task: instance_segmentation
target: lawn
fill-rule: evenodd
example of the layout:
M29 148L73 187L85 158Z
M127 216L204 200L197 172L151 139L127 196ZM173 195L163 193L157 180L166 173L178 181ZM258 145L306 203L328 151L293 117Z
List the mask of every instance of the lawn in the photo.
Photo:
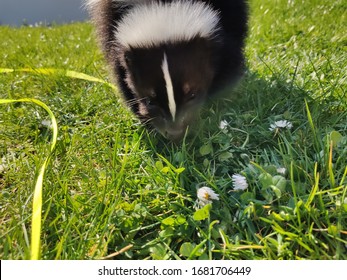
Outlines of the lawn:
M96 44L91 24L83 23L46 27L0 27L0 69L63 69L57 73L21 71L0 73L0 99L34 98L42 101L51 109L57 119L59 132L56 147L50 158L43 182L43 195L40 258L47 259L347 259L347 33L347 3L342 0L251 0L250 30L246 50L248 70L244 78L236 88L230 90L230 98L213 102L202 111L196 134L188 137L178 145L169 142L153 132L148 132L127 109L109 84L68 77L63 70L72 70L108 81L107 69ZM51 120L45 110L33 103L0 104L0 259L29 259L33 194L38 173L48 154L52 139ZM197 202L197 188L210 187L220 197L204 207ZM245 177L248 188L236 190L235 173Z

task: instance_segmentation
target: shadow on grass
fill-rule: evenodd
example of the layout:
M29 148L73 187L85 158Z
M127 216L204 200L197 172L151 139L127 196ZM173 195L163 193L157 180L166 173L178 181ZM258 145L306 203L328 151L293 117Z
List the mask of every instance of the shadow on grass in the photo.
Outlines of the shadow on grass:
M173 143L154 131L144 132L143 142L154 151L168 157L172 150L186 150L190 152L204 145L222 133L220 125L222 121L226 121L228 125L236 134L241 133L241 135L248 134L249 138L248 142L253 143L258 147L265 145L265 146L273 144L269 131L269 122L285 118L292 119L305 113L305 100L314 107L319 107L319 101L313 99L310 95L310 93L296 87L291 83L286 82L280 77L273 77L268 80L263 79L256 73L247 73L240 83L235 88L225 90L220 96L210 100L202 110L197 123L192 131L192 128L186 138L181 143ZM244 139L234 139L236 144L244 145Z

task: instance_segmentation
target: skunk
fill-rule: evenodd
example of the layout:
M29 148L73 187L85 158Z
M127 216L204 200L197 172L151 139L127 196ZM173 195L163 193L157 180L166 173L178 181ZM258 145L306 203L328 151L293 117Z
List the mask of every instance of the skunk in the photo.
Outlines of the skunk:
M247 5L245 0L86 0L86 6L96 27L96 31L101 47L115 80L123 95L126 102L143 123L149 124L167 138L175 141L181 139L185 134L188 127L194 125L200 109L208 98L240 78L244 70L244 57L243 53L244 43L247 32Z

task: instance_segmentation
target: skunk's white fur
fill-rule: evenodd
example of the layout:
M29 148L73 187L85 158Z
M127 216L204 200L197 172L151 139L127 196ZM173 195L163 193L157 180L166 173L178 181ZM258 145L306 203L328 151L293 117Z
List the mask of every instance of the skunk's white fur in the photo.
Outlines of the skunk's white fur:
M175 1L168 4L163 4L162 2L142 1L140 5L138 0L135 6L127 13L117 26L115 33L116 41L125 48L136 47L142 47L146 48L160 45L166 43L175 42L188 41L196 37L207 38L212 38L218 29L219 17L218 12L211 9L206 3L190 1Z

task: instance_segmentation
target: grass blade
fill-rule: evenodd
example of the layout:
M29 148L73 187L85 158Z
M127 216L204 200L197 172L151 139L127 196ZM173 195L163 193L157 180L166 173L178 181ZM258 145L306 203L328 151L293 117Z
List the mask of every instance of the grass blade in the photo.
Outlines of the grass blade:
M306 108L307 116L310 126L312 130L313 136L314 134L314 139L316 139L316 131L315 126L313 122L312 116L308 105L307 100L305 100L305 104Z

